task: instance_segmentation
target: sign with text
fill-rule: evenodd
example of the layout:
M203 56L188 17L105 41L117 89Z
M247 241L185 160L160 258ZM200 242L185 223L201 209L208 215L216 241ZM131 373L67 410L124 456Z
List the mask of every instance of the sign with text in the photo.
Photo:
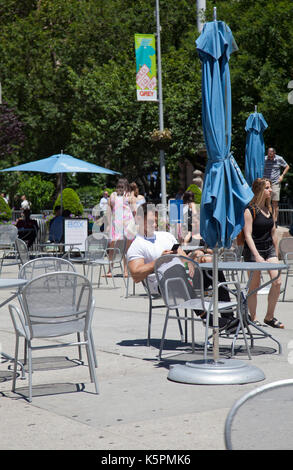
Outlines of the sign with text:
M135 34L135 43L136 65L136 78L137 100L142 101L157 101L157 89L156 66L156 49L155 34Z
M76 248L77 248L81 251L85 251L85 241L88 235L88 219L84 218L69 218L64 220L64 240L65 244L72 244L72 245L76 244Z

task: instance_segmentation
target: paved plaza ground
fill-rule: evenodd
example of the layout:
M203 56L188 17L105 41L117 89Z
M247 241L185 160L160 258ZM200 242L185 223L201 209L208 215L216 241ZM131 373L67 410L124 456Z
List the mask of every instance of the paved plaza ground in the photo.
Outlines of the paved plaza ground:
M0 404L1 430L0 449L38 449L111 450L216 450L225 449L224 438L224 425L227 414L234 402L246 392L266 383L293 377L293 366L289 360L290 346L293 347L293 279L290 278L285 302L278 301L276 316L286 325L284 330L269 329L282 345L283 353L279 356L275 343L268 339L257 340L252 350L252 361L242 347L236 358L260 368L266 376L262 382L239 385L191 385L174 382L167 379L169 364L194 359L202 359L202 348L198 348L195 354L178 354L179 339L177 321L169 321L164 359L159 362L157 356L163 325L165 312L163 308L153 311L151 347L146 346L148 302L141 285L136 286L135 295L132 295L132 281L130 281L130 296L126 299L123 279L117 272L115 288L103 278L99 288L95 285L94 292L96 305L93 323L93 332L98 362L97 375L100 387L100 394L96 396L86 365L77 365L72 359L77 357L76 348L49 350L34 353L35 365L33 376L33 401L30 405L21 395L22 388L27 387L27 380L17 379L17 394L11 392L11 374L6 363L0 364ZM14 333L7 305L1 309L0 335L3 351L14 354ZM258 321L263 321L267 295L259 295ZM201 323L196 322L196 341L199 346L204 339L204 329ZM17 277L18 267L4 267L1 277ZM221 357L226 357L231 340L220 339ZM0 290L0 302L8 297L11 292Z

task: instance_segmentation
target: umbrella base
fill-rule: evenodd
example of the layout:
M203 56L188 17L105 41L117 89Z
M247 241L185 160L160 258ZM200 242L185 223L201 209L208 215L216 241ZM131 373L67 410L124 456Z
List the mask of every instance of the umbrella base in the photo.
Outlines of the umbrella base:
M265 379L264 373L258 368L252 365L249 365L242 361L231 359L221 359L216 362L214 360L186 362L185 365L180 364L170 365L168 379L172 381L191 384L221 385L232 384L243 384L257 382Z

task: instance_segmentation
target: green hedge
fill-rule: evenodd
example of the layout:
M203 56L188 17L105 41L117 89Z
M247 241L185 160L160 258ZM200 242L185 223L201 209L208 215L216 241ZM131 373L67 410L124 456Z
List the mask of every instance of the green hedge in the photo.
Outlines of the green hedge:
M69 210L73 215L78 216L82 215L84 209L82 203L81 203L78 195L74 190L70 188L67 188L63 190L62 195L62 202L63 210ZM61 205L61 196L59 195L56 200L54 206L54 210L56 206Z
M195 184L191 184L187 189L186 191L192 191L194 194L194 201L196 204L200 204L201 202L201 198L202 192L200 188Z
M12 211L8 205L2 197L0 197L0 223L7 222L11 220L12 218Z

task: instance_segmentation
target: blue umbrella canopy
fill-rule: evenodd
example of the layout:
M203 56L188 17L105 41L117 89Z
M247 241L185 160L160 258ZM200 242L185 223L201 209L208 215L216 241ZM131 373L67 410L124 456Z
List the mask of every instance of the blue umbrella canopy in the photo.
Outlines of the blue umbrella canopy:
M39 160L35 161L0 170L1 172L16 171L22 171L43 172L52 174L59 173L98 173L114 175L119 173L115 171L105 168L96 165L76 158L70 155L61 153Z
M264 118L262 114L255 112L249 116L246 122L245 130L247 133L246 139L245 158L245 178L250 187L255 179L263 177L264 168L265 152L265 147L263 135L263 132L267 129L268 125Z
M230 29L223 21L213 21L205 24L201 34L196 42L198 52L202 65L202 120L204 137L208 156L201 202L200 223L200 234L210 248L219 247L230 248L233 240L241 230L244 224L244 210L252 198L253 194L242 174L239 167L230 151L231 143L231 90L229 64L230 55L238 49Z

